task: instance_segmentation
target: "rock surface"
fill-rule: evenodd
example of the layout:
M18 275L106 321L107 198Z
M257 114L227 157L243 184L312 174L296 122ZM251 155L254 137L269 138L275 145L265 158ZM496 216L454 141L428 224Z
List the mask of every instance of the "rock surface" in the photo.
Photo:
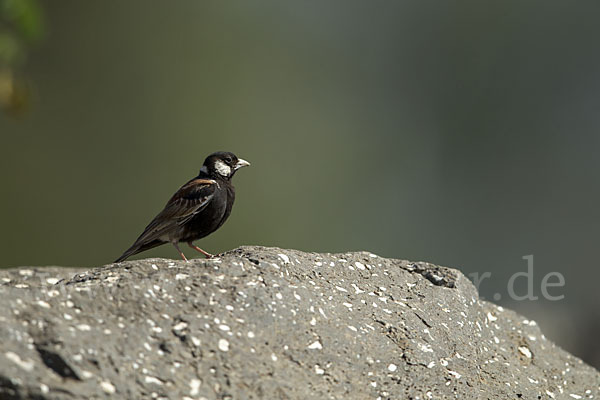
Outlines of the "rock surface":
M320 254L261 247L243 247L212 260L175 261L162 259L150 259L113 264L79 273L68 268L32 268L0 271L0 399L372 399L580 399L600 396L600 374L546 339L535 324L513 312L479 299L473 284L458 271L429 264L381 258L370 253Z

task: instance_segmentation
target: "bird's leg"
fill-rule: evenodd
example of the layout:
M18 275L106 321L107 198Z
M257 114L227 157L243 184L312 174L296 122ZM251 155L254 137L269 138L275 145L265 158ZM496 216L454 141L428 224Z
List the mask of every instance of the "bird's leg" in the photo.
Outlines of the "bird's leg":
M203 250L197 246L195 246L192 242L188 242L188 245L192 248L201 253L207 258L212 258L216 256Z
M176 242L172 242L173 246L176 248L183 260L188 261L188 260L184 254L180 249L177 243Z

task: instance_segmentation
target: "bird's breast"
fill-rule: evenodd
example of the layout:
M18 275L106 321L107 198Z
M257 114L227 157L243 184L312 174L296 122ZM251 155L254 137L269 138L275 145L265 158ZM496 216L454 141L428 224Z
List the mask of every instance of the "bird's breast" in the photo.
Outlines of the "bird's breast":
M233 187L221 184L221 186L216 192L214 196L205 208L182 227L185 231L182 236L186 238L181 241L191 241L200 239L212 233L222 226L229 216L235 199L235 193Z

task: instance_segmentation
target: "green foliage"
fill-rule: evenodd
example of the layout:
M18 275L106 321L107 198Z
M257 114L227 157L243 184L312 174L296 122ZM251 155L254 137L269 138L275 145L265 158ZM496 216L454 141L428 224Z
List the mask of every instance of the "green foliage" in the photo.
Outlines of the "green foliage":
M0 16L4 22L10 24L19 35L24 39L28 41L34 41L40 39L43 33L43 23L41 6L37 0L0 0Z
M0 104L6 112L13 115L22 113L27 108L29 95L26 82L23 78L19 78L18 68L25 62L28 49L43 36L43 22L41 6L37 0L0 0Z

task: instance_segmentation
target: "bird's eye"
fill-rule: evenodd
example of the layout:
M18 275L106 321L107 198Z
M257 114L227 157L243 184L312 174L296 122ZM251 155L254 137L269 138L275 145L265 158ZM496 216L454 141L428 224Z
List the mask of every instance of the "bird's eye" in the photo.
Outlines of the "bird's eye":
M228 164L231 164L232 162L233 161L231 157L226 157L225 160Z

